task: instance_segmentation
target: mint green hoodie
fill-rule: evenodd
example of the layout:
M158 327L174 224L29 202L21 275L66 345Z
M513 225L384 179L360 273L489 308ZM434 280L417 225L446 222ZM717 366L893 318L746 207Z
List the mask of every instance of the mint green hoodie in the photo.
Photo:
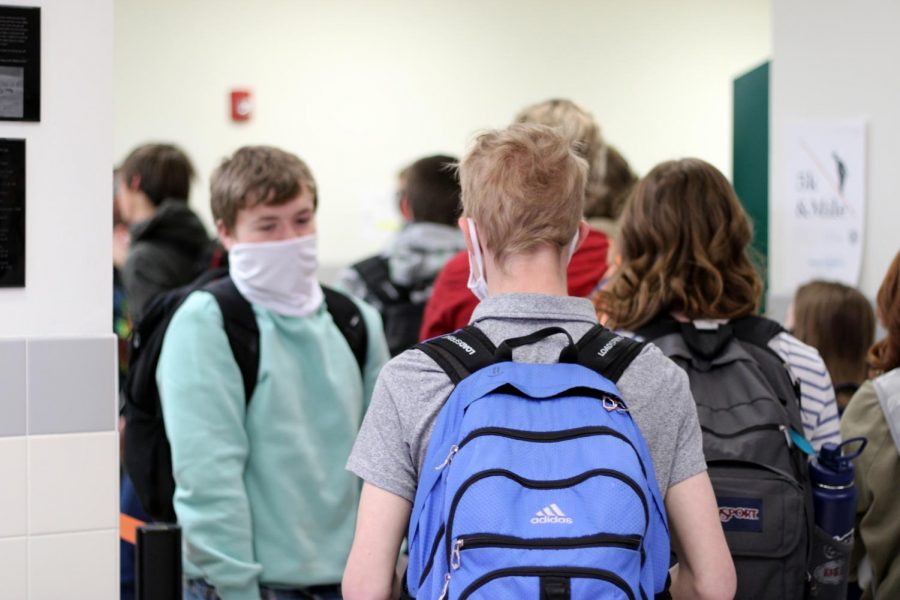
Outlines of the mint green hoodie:
M259 600L259 583L279 588L339 583L352 540L360 486L358 480L344 468L380 368L389 358L377 311L358 301L370 337L364 378L349 347L324 306L308 317L281 316L258 305L253 306L260 332L260 362L258 382L248 408L245 402L241 376L223 329L221 312L214 298L206 292L194 292L173 316L165 337L157 373L167 435L170 440L176 489L174 503L185 542L184 568L186 578L207 578L224 600Z

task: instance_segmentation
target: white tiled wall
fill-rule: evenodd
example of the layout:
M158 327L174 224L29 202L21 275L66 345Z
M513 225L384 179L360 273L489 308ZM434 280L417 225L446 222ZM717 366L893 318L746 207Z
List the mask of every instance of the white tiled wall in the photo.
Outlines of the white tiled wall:
M116 530L107 530L82 533L34 536L29 539L28 564L28 600L60 600L64 599L111 600L119 597L118 582L118 535Z
M29 452L28 487L29 525L28 532L30 535L114 529L118 526L118 480L116 476L118 465L118 437L116 432L41 436L30 436L28 442Z
M0 430L0 600L62 599L113 600L118 597L118 439L115 423L116 404L114 339L111 335L94 338L26 340L25 345L41 347L40 361L0 361L0 381L9 379L19 369L29 373L21 394L7 394L5 403L0 403L0 422L10 415L28 414L26 429L31 435L6 435ZM92 372L89 378L74 372L71 364L88 365ZM36 434L31 424L39 419L44 428L62 433ZM66 419L75 409L94 416L89 419ZM0 349L9 345L0 338ZM42 377L50 380L36 384Z
M24 436L13 438L0 438L0 490L0 541L6 538L23 536L27 534L28 517L27 492L27 473L28 469L27 454L28 441Z
M0 597L18 600L28 598L28 573L27 569L28 545L28 539L23 537L15 538L0 538Z

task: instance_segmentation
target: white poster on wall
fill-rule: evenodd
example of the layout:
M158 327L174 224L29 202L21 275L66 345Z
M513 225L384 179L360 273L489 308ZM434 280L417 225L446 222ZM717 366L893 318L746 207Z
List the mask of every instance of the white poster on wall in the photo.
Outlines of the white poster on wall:
M784 134L784 155L786 162L785 201L782 207L786 246L784 272L786 285L792 289L813 279L839 281L852 286L858 285L861 270L866 184L866 125L863 119L823 121L794 121L786 123Z

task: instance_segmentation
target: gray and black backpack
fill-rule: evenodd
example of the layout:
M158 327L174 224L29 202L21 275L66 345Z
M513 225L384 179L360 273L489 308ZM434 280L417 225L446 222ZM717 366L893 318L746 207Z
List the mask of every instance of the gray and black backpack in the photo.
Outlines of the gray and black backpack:
M418 280L411 286L403 286L391 281L387 257L377 255L359 262L352 266L367 287L369 293L377 302L382 319L386 339L392 357L396 356L419 342L419 332L422 322L425 307L436 275ZM365 299L371 301L368 295Z
M737 570L737 599L802 599L807 594L808 568L814 523L807 457L797 443L803 444L799 387L782 360L767 344L784 329L773 321L758 317L744 317L709 330L661 317L635 332L658 347L688 373L703 436L703 446L726 538Z

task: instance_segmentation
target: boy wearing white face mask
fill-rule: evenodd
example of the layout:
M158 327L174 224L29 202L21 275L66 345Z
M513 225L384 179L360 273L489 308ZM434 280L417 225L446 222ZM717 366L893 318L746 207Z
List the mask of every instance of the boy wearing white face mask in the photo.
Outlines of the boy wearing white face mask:
M212 174L211 205L222 243L229 252L231 278L240 294L251 304L259 331L259 365L257 382L250 399L246 399L241 373L224 331L222 313L214 297L205 291L194 292L179 308L168 327L159 362L157 376L176 483L174 505L185 539L185 598L218 598L229 600L296 598L340 598L338 586L349 547L359 490L354 478L342 469L366 407L377 373L388 358L379 316L370 306L356 302L366 326L368 344L362 369L326 307L317 276L316 225L316 185L308 167L296 156L271 147L242 147Z
M552 327L562 329L573 339L580 339L598 323L591 300L567 296L567 265L578 242L586 236L588 228L582 219L588 165L559 132L544 125L521 124L481 134L459 166L464 218L459 220L468 246L471 273L468 287L482 299L470 321L493 346ZM344 599L395 599L400 583L394 572L397 554L406 532L421 476L431 466L423 464L436 419L455 387L446 371L426 352L416 347L392 359L382 371L347 467L364 480L354 541L343 580ZM659 489L662 493L679 564L671 570L671 592L675 598L732 598L734 591L734 572L706 469L696 410L685 373L654 346L648 344L619 376L617 386L648 446ZM557 335L515 349L511 355L514 362L557 363L567 342ZM449 544L451 537L441 527L436 539ZM563 595L576 598L575 583ZM534 576L528 589L539 595ZM449 585L451 564L443 580ZM519 515L502 512L511 521Z

